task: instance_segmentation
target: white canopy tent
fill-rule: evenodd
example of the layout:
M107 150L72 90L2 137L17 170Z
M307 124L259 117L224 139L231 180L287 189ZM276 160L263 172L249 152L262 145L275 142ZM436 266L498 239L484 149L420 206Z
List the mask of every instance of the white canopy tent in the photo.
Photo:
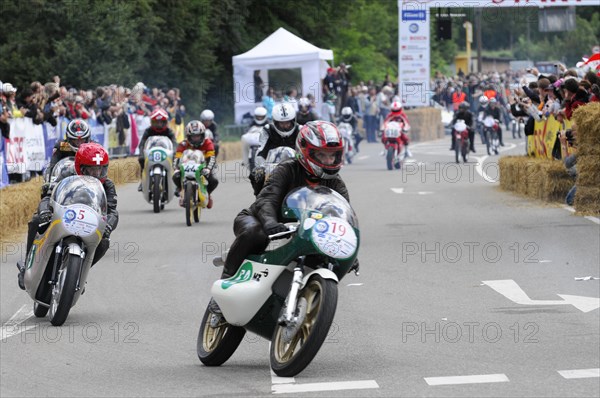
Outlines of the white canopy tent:
M288 69L301 68L301 90L303 97L310 93L314 95L317 105L321 105L321 81L326 75L328 66L326 60L333 60L333 54L331 50L319 48L305 41L283 28L279 28L255 47L245 53L232 57L234 73L234 82L235 120L238 124L245 113L253 111L256 106L254 92L254 82L253 78L255 70L260 70L260 75L267 88L268 86L268 70L279 69Z

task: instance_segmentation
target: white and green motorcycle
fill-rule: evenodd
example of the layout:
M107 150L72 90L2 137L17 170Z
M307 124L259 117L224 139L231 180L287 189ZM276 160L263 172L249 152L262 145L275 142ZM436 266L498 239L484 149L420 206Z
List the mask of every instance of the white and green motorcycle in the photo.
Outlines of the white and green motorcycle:
M312 361L327 336L336 311L338 291L337 283L353 268L358 252L360 238L357 218L349 203L338 193L326 187L302 187L291 192L285 199L282 210L284 218L295 221L289 231L269 236L272 240L286 235L289 239L278 247L247 258L232 278L216 280L211 289L212 296L222 311L222 315L213 314L207 306L200 328L197 343L197 354L202 363L209 366L219 366L228 360L238 347L246 332L250 331L271 341L270 352L271 367L276 374L283 377L291 377L299 373ZM223 265L223 259L217 258L214 265Z

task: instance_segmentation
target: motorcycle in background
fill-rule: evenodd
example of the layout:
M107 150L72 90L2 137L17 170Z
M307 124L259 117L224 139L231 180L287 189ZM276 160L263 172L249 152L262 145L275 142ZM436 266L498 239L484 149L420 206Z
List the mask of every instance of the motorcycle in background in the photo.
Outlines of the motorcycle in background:
M382 136L382 140L385 149L384 153L388 170L397 169L401 168L402 161L401 156L402 148L401 133L403 128L402 123L396 122L389 122L384 125Z
M263 128L262 126L253 126L241 137L242 147L243 165L248 168L249 172L252 172L256 166L256 156L260 147L260 135Z
M101 241L107 222L107 199L102 183L96 178L87 176L71 175L57 182L51 194L50 208L53 213L50 222L39 231L28 254L24 265L18 264L20 270L24 267L24 288L34 301L34 315L41 318L46 316L48 312L52 325L61 326L66 320L71 309L77 302L83 292L96 249Z
M285 199L281 210L286 219L294 220L293 226L287 224L290 230L269 236L270 240L290 237L277 248L247 258L233 277L215 281L211 289L212 296L220 308L223 314L213 314L207 306L201 323L197 341L197 353L201 362L208 366L219 366L228 360L238 347L247 331L251 332L270 340L270 362L272 370L279 376L290 377L297 375L313 360L327 336L336 311L339 281L351 270L358 253L360 237L357 217L349 203L338 193L324 186L298 188L289 193ZM214 265L223 265L223 258L215 258Z
M267 157L263 164L258 165L250 176L250 180L256 197L259 194L267 180L279 163L285 160L295 158L296 154L295 150L289 147L278 147L272 149L268 152Z
M142 172L142 193L146 201L153 204L154 213L158 213L164 209L165 204L170 202L173 198L175 189L171 176L173 172L173 144L167 137L161 136L150 136L147 141L144 150L145 163Z
M208 203L208 194L207 189L208 181L202 174L202 170L206 167L204 156L201 150L186 149L183 153L179 165L182 184L182 193L184 196L184 200L186 215L186 226L192 226L191 220L193 218L195 223L199 223L201 209L206 207Z
M469 136L468 129L464 120L458 119L453 127L453 133L455 137L455 157L456 163L460 163L459 157L462 156L463 162L466 163L468 158L470 142L469 141Z
M499 149L499 137L498 133L499 125L499 120L494 119L490 114L483 119L483 130L486 143L486 147L488 155L491 155L493 151L495 155L499 154L498 147Z
M517 138L522 138L522 134L521 131L524 130L525 122L523 118L524 117L519 117L512 119L511 123L512 125L512 133L513 139Z
M345 163L350 164L352 163L352 160L355 155L353 140L353 130L352 126L348 123L343 122L338 124L338 129L342 137L344 144Z

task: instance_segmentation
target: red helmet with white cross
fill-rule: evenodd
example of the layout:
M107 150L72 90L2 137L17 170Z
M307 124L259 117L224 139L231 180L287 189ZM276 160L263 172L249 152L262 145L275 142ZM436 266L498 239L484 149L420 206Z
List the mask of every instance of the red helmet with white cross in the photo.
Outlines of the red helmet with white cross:
M92 176L98 178L101 182L105 181L108 175L109 156L106 150L99 143L88 143L80 145L75 157L75 170L78 175L86 176Z

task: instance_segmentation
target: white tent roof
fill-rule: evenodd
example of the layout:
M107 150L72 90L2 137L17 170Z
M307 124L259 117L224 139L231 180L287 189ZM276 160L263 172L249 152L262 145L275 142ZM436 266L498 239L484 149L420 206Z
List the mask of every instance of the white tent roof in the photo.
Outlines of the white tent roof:
M255 60L257 64L264 63L265 58L271 58L280 62L284 62L289 59L290 60L297 61L308 58L312 59L333 60L333 51L319 48L295 35L283 28L279 28L255 47L245 53L233 57L233 66L239 63L250 64Z

